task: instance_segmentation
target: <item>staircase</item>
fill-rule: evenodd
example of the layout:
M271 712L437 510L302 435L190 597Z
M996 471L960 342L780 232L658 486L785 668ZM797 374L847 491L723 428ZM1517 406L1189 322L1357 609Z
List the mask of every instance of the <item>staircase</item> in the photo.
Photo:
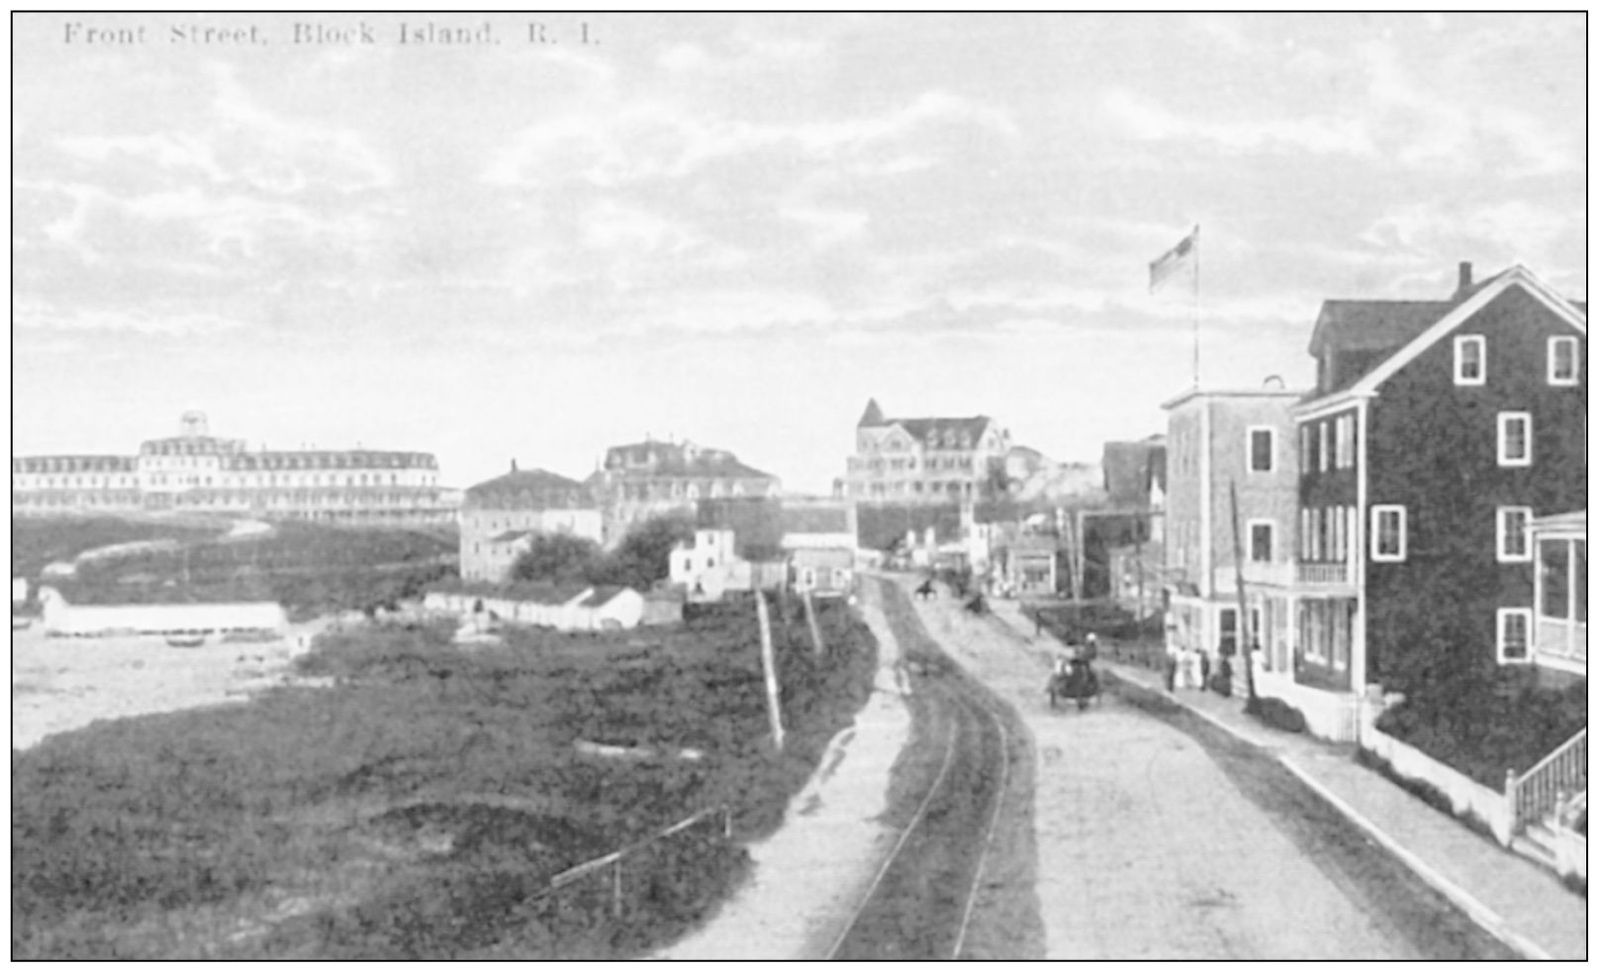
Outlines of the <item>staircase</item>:
M1511 848L1533 860L1564 875L1574 875L1584 882L1586 878L1586 839L1584 829L1586 814L1586 730L1584 729L1526 772L1517 776L1511 770L1504 788L1511 826Z

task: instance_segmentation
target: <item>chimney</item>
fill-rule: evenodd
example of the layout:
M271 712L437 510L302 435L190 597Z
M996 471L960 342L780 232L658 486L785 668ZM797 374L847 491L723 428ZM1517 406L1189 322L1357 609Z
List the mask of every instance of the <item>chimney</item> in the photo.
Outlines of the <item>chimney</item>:
M1468 261L1461 261L1458 265L1458 288L1455 295L1460 297L1466 294L1473 285L1473 278L1472 263Z
M515 474L518 470L517 462L515 458L512 458L510 462L510 471Z

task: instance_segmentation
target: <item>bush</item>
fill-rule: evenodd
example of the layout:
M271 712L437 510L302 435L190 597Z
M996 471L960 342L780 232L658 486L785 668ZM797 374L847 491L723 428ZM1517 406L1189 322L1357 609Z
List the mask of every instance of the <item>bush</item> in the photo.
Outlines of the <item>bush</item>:
M1281 699L1272 697L1259 697L1247 704L1246 712L1270 727L1290 733L1304 733L1308 730L1306 720L1300 710Z
M1428 782L1403 776L1397 773L1390 763L1364 748L1358 748L1355 758L1360 764L1377 772L1399 787L1445 815L1457 817L1450 798L1439 788Z
M1376 721L1376 727L1490 788L1500 791L1509 769L1520 773L1536 763L1587 725L1586 682L1580 682L1561 690L1538 686L1534 670L1505 667L1481 679L1453 678L1445 688L1427 686L1384 712Z

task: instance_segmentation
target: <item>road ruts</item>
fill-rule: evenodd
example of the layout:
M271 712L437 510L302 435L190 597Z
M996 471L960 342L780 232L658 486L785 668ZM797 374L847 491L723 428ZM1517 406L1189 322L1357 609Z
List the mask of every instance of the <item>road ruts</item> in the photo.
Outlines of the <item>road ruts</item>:
M1006 727L974 686L935 648L900 591L887 582L880 590L887 619L901 644L914 690L915 717L922 720L927 749L917 768L912 811L863 898L837 939L828 957L843 960L936 960L966 956L977 895L984 890L989 851L1007 789L1013 756Z

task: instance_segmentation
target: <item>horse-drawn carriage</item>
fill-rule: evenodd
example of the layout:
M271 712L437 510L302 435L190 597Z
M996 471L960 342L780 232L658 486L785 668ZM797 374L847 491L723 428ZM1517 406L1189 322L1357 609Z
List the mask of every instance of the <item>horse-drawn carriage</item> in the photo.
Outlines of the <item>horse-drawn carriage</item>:
M1066 701L1073 698L1080 710L1085 709L1093 698L1100 703L1101 690L1099 680L1086 657L1075 657L1069 661L1067 670L1055 670L1050 678L1047 688L1050 706L1055 709L1060 698Z

